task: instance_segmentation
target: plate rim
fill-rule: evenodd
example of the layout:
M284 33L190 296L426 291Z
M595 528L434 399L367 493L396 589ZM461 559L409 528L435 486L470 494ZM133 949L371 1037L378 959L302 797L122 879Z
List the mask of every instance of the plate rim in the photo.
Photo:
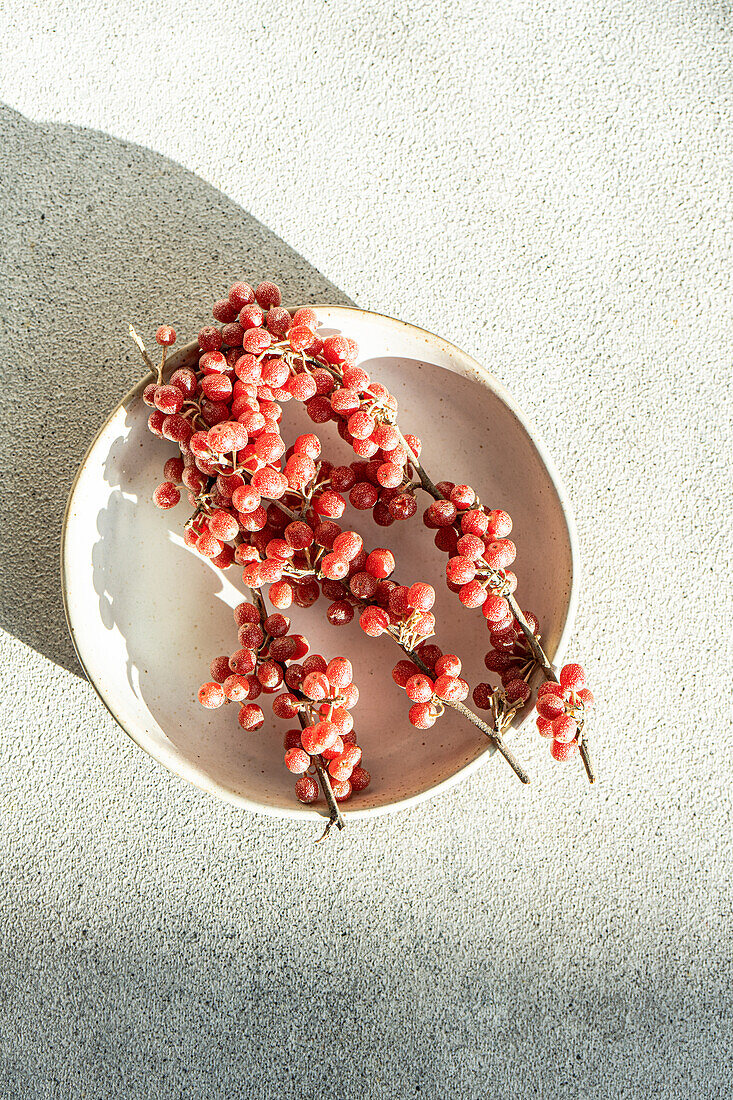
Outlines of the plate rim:
M80 479L100 438L119 412L127 409L155 376L149 371L132 386L100 425L85 452L71 483L63 515L60 545L60 567L62 598L67 625L77 657L86 678L107 711L116 723L131 740L171 774L190 783L201 791L215 796L233 806L273 818L299 821L322 820L329 816L326 810L297 805L290 807L274 807L237 794L211 778L204 778L199 770L178 757L165 760L165 754L153 750L146 742L146 735L137 731L133 723L127 723L115 712L85 664L72 620L67 589L66 543L71 511ZM546 469L562 510L567 529L570 554L570 574L567 615L553 656L553 666L561 661L574 626L577 611L579 580L579 552L576 526L572 505L555 463L535 425L519 406L504 385L475 358L452 342L426 329L394 317L358 307L319 302L307 308L356 314L421 334L448 350L503 402L525 431ZM341 810L346 821L380 817L413 807L451 789L468 778L496 753L495 747L488 742L479 754L448 777L418 793L383 806ZM196 340L179 346L166 361L171 366L175 358L183 358L198 345ZM514 730L518 734L532 716L528 713ZM292 306L290 312L303 307Z

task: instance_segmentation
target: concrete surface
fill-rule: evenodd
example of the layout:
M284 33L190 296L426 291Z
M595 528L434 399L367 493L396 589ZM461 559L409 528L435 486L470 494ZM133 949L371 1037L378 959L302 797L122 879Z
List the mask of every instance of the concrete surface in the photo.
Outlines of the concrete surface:
M0 16L2 243L2 702L1 1093L2 1097L452 1097L713 1098L732 1096L731 739L729 707L731 94L728 4L616 0L564 3L259 2L214 10L204 2L65 4L8 1ZM588 790L579 771L554 767L538 737L521 740L535 783L524 791L497 762L452 793L405 814L350 830L330 846L313 847L313 830L240 814L170 777L123 737L78 672L63 620L56 565L63 499L92 432L139 372L124 335L129 318L150 329L165 317L192 333L204 301L235 277L271 274L290 299L351 300L443 333L493 368L540 425L575 501L586 573L574 651L586 663L601 706L594 733L600 783Z

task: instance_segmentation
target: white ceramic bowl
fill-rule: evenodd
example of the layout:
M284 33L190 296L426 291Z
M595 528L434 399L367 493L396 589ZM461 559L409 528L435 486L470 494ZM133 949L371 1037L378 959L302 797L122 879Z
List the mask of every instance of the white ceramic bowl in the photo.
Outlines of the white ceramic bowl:
M91 445L73 485L64 522L62 569L67 618L79 659L105 706L133 740L174 773L241 807L278 816L315 818L325 807L305 808L294 799L293 779L283 765L282 736L287 725L269 715L261 731L246 734L239 728L234 705L211 712L200 707L195 695L213 657L237 648L231 609L242 597L236 567L223 574L184 546L180 532L190 509L185 501L169 512L157 510L150 498L173 446L149 435L141 382L112 413ZM399 398L401 427L422 436L424 463L433 478L472 483L488 506L505 508L514 518L520 605L538 615L547 652L559 660L574 617L575 532L567 500L551 461L533 429L500 384L472 358L440 338L397 320L358 309L326 306L316 310L327 331L342 331L359 342L362 363ZM373 783L343 806L347 817L371 816L411 805L469 775L494 752L482 734L449 710L430 731L416 731L407 721L407 699L391 680L391 667L402 655L387 638L367 639L356 621L346 627L330 627L322 600L309 610L291 609L292 620L323 655L349 654L361 696L353 716ZM395 550L400 582L428 579L437 589L438 644L461 655L471 685L485 678L486 625L479 611L464 611L443 584L445 560L418 518L383 531L365 513L345 513L373 548L387 542ZM354 455L328 424L326 453L348 462ZM285 422L305 432L313 428L300 405L285 405ZM170 367L195 361L196 345L187 345L170 357ZM492 766L506 768L507 782L517 782L499 757Z

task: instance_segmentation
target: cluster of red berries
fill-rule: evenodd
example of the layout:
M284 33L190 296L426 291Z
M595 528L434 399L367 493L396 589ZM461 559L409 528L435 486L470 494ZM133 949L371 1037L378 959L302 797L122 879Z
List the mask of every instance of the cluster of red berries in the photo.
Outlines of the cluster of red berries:
M410 660L401 660L393 668L392 675L396 684L404 689L412 704L408 715L411 724L420 729L427 729L433 726L437 718L443 713L445 703L462 703L468 696L470 688L466 680L461 677L462 663L456 654L444 654L436 644L421 643L414 649L422 667Z
M547 680L538 688L536 709L538 713L537 726L540 736L553 739L549 750L555 760L564 761L573 756L582 740L583 729L587 714L594 706L594 696L586 686L585 672L579 664L567 664L561 669L558 682Z
M459 658L426 641L435 632L434 589L424 582L403 586L392 578L396 561L387 547L368 551L358 533L339 524L347 506L369 512L382 527L417 514L416 489L426 489L434 498L422 516L425 526L435 532L435 545L448 556L445 581L466 608L482 608L491 639L485 666L501 678L503 705L515 709L530 699L529 676L538 667L549 676L534 617L522 615L512 597L518 581L509 568L516 558L511 519L505 511L484 509L473 487L443 481L434 486L420 465L421 440L399 431L397 399L357 364L358 345L342 335L319 338L316 312L305 307L290 315L275 284L264 281L255 288L239 282L212 308L215 321L199 332L199 360L195 369L180 368L145 388L144 400L151 408L149 430L178 445L180 455L167 461L153 500L163 509L175 506L184 488L195 511L185 527L185 542L221 569L239 563L244 583L255 590L267 585L269 599L279 613L293 604L307 608L323 594L330 602L326 615L333 625L344 625L358 613L360 626L371 637L388 632L413 660L399 661L393 675L411 700L410 721L419 728L429 728L447 705L462 705L469 693ZM242 670L227 661L226 676L202 687L204 705L219 705L230 698L241 703L240 720L245 728L257 728L264 719L253 698L284 685L297 656L277 658L278 644L302 637L269 635L264 623L240 622L239 626L259 629L263 641L242 642ZM301 400L315 425L333 421L358 458L349 465L333 465L324 458L317 434L305 433L287 447L281 428L284 403ZM582 744L582 687L566 700L557 745ZM477 707L489 710L497 692L487 683L473 689ZM163 325L155 336L164 353L176 341L175 331ZM549 681L538 692L540 703L558 687ZM553 748L553 756L562 760L573 750ZM268 617L279 630L283 615ZM307 753L300 733L300 744L288 747Z
M521 706L528 701L531 695L531 690L527 681L535 669L536 663L525 637L518 623L513 618L511 624L500 629L490 631L491 648L487 652L484 659L487 670L500 677L503 695L507 703L513 707ZM479 709L489 709L492 704L492 697L494 690L489 683L478 683L473 691L473 701ZM535 637L539 637L538 623L534 615L527 613L525 617Z
M364 790L370 781L369 773L360 767L361 749L357 746L350 711L358 701L358 690L353 682L352 665L346 657L337 657L328 662L319 654L306 655L310 646L303 635L289 632L289 620L277 612L264 617L256 605L244 600L234 610L234 619L238 629L239 648L232 654L214 658L210 667L211 680L201 686L198 695L200 703L210 710L229 702L239 703L239 725L248 732L259 729L264 724L264 713L255 700L262 694L274 696L271 708L277 717L289 720L306 712L314 720L302 729L289 730L285 736L285 764L290 771L301 776L296 785L296 795L302 802L311 803L318 798L318 784L312 776L316 759L328 770L334 795L339 800L346 800L354 790Z

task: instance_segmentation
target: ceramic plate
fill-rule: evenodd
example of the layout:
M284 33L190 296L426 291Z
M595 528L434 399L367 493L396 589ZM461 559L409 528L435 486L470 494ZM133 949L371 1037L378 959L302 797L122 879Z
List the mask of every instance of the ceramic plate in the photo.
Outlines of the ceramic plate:
M273 718L265 701L266 725L254 734L241 731L235 704L206 712L195 699L198 686L209 678L209 660L237 648L231 608L244 597L237 566L223 574L184 546L180 530L191 509L186 501L163 513L150 500L173 446L149 434L141 383L122 402L100 430L80 468L68 502L62 550L63 585L68 620L80 662L108 710L133 740L175 774L241 807L278 816L314 818L325 806L304 807L294 799L292 776L284 768L282 738L288 723ZM574 618L575 535L565 492L537 434L500 384L473 359L444 340L400 321L349 307L317 307L319 318L328 331L342 331L360 344L360 363L399 398L401 427L423 437L423 461L431 476L474 485L486 505L507 510L513 517L520 605L538 615L547 652L559 661ZM402 655L387 638L368 639L356 623L333 628L326 622L324 600L308 610L290 609L294 627L310 638L313 651L351 657L361 698L353 715L372 784L343 806L347 817L372 816L413 804L457 782L486 761L493 751L481 733L449 711L430 731L416 731L407 721L407 699L391 680L391 667ZM445 560L418 518L383 531L365 513L345 513L371 547L387 544L395 551L399 581L429 580L437 590L438 641L445 652L458 652L471 685L486 678L483 660L488 638L482 614L463 610L443 583ZM291 433L313 429L301 405L286 403L284 421ZM326 455L348 463L354 456L328 424ZM196 361L196 346L189 344L169 359L171 368ZM491 766L506 768L508 783L517 781L498 756ZM455 375L447 386L445 372Z

